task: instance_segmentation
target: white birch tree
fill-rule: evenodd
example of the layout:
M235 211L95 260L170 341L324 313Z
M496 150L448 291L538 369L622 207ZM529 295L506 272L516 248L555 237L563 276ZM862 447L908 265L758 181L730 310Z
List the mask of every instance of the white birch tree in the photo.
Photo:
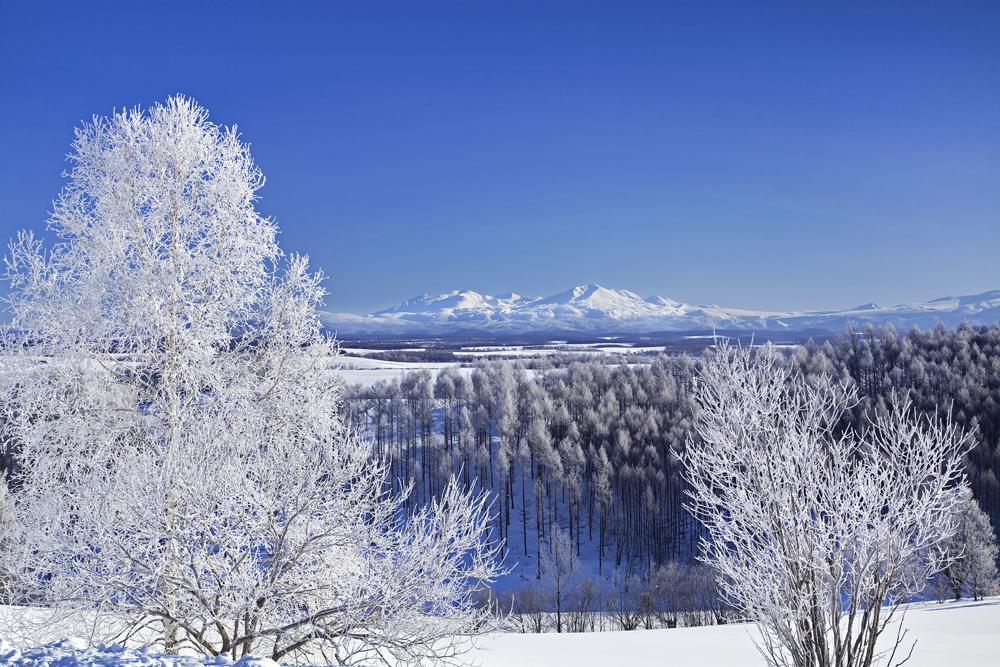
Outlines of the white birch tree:
M769 665L803 667L865 667L880 662L898 664L907 658L902 624L879 640L896 616L896 604L921 590L932 575L947 563L945 544L956 531L956 513L965 489L962 458L970 446L970 437L944 418L914 416L906 403L896 402L862 433L837 430L842 416L855 397L823 375L808 382L790 371L772 348L731 347L723 342L706 362L698 386L698 438L689 443L685 458L691 510L707 529L710 537L703 542L703 558L718 571L722 593L738 611L759 623L762 633L761 649Z
M496 551L488 545L488 508L485 499L449 485L437 501L407 518L370 446L346 429L339 415L340 382L330 368L337 346L321 332L317 311L323 296L320 275L309 271L305 257L283 255L276 242L277 226L254 208L264 178L236 130L213 125L199 105L179 95L144 112L137 109L94 120L77 131L66 183L47 225L55 241L48 247L28 232L13 241L7 263L15 328L6 338L0 362L0 382L5 395L2 434L20 450L13 518L1 528L10 555L1 563L21 600L61 613L103 617L94 639L154 643L169 651L285 658L302 653L340 663L377 660L456 659L468 638L488 626L489 612L476 605L476 593L497 574Z

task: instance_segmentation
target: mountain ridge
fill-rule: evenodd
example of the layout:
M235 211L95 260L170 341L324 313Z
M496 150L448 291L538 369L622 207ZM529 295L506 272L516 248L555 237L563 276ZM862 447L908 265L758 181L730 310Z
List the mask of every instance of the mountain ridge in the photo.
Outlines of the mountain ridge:
M928 328L941 324L953 326L965 321L975 324L1000 324L1000 289L971 295L945 296L922 302L883 307L871 302L839 310L768 311L721 307L713 304L693 305L658 295L643 297L629 290L604 287L595 283L587 283L547 296L528 296L510 292L499 295L490 295L467 289L437 294L421 294L369 315L329 312L322 313L321 320L328 330L350 334L450 333L470 329L500 333L574 332L585 333L638 333L716 329L756 331L842 330L851 324L892 324L901 330L913 327Z

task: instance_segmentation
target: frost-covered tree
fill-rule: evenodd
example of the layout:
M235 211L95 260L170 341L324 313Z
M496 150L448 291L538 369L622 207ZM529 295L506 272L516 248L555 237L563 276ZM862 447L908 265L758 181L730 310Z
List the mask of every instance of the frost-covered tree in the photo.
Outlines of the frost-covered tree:
M9 557L8 542L5 536L6 534L4 527L12 521L13 517L13 500L10 494L5 474L0 473L0 563ZM10 594L9 585L9 578L5 575L2 567L0 567L0 601L7 601Z
M542 566L543 580L547 588L550 606L556 613L556 631L560 634L563 630L563 614L567 600L573 595L573 586L577 568L577 558L573 543L562 528L556 527L548 536L548 545L542 556Z
M320 275L309 272L305 258L283 255L276 242L277 226L254 209L264 179L236 131L211 124L204 109L180 96L164 104L96 119L76 133L67 181L48 222L55 242L48 248L28 232L16 238L7 261L14 325L0 361L4 406L2 436L18 445L14 518L1 529L11 555L1 563L22 599L59 613L104 617L95 639L133 640L208 654L291 656L301 653L338 662L457 657L465 644L454 639L482 630L490 612L476 604L476 592L497 574L494 548L487 546L488 507L484 498L450 484L417 512L402 512L402 496L389 492L384 462L346 428L339 414L340 383L330 368L337 346L321 332L316 310L323 296Z
M0 474L0 526L9 523L13 517L13 502L6 479L5 475Z
M966 493L958 510L958 528L956 533L946 544L946 550L956 558L941 572L955 598L959 599L965 594L977 600L994 592L997 587L997 566L998 546L990 519L970 493Z
M947 419L914 417L905 403L894 402L862 432L837 428L855 397L824 375L807 379L790 371L771 347L759 351L722 344L705 363L698 389L698 437L689 443L685 458L691 509L710 534L703 544L703 558L717 569L724 597L740 612L759 622L762 632L761 650L769 664L802 667L865 667L880 662L896 665L907 657L898 652L906 635L901 624L882 643L878 640L893 621L896 603L921 590L932 575L948 563L945 545L957 530L956 512L965 492L962 458L970 446L970 437Z

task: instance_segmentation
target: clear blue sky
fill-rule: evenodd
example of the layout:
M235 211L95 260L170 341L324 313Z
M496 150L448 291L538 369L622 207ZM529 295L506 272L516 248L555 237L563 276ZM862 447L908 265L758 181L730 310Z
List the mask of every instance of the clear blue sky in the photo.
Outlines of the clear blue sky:
M465 2L192 3L0 2L0 238L24 227L40 228L58 188L73 128L85 118L184 92L199 100L220 124L238 123L268 178L260 207L279 221L284 247L305 252L330 275L328 309L368 312L415 294L461 288L546 294L588 281L692 302L763 308L839 307L872 300L890 303L1000 288L1000 2L875 3Z

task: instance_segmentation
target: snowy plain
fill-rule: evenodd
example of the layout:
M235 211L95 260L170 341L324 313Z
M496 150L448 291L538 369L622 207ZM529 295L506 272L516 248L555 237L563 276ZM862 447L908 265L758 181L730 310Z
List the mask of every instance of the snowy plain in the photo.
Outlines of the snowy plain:
M569 634L494 634L481 639L477 648L467 656L469 663L484 667L539 667L557 665L563 667L642 667L660 665L675 667L750 667L764 664L754 645L755 627L747 623L706 627ZM985 667L998 664L997 651L1000 646L1000 597L983 600L909 605L905 615L905 624L909 629L908 639L917 641L908 667ZM209 659L181 658L118 648L90 649L80 640L64 640L33 649L18 650L0 639L0 665L12 667L218 667L233 664L227 658ZM243 667L276 665L270 660L249 660L238 663Z
M583 360L604 355L639 357L646 355L651 357L666 350L666 346L635 346L627 344L592 343L534 346L480 346L464 347L450 352L460 361L429 362L421 361L398 361L370 358L376 354L390 352L424 352L427 348L406 347L387 349L352 347L341 348L342 354L335 363L334 368L345 383L366 388L380 381L392 382L399 379L406 373L417 371L428 371L434 379L443 368L455 368L468 380L473 372L471 365L480 360L526 360L558 355L574 355ZM530 376L535 371L527 370Z
M380 381L390 381L397 380L408 372L427 370L434 378L444 368L453 367L458 368L458 364L453 362L407 362L372 359L362 356L341 356L336 360L335 369L340 377L347 385L357 385L363 387L369 387ZM472 375L472 368L459 368L459 372L468 377ZM372 354L373 350L365 350L364 354ZM355 355L361 351L354 350Z

